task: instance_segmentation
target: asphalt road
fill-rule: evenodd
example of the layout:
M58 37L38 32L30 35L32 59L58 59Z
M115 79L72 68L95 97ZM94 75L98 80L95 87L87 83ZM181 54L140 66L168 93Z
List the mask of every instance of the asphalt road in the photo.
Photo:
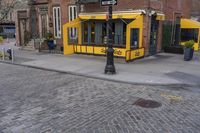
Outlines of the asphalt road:
M57 133L122 133L166 133L164 132L177 133L181 132L190 133L198 133L200 130L200 88L197 86L156 86L134 85L112 82L71 75L48 71L36 69L13 65L0 63L0 132L7 133ZM155 102L148 101L146 100L152 100Z

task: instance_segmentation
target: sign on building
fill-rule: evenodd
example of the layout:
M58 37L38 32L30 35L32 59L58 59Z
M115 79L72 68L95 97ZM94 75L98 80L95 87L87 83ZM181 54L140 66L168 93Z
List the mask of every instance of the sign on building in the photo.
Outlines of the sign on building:
M101 5L104 6L113 5L117 5L117 0L101 0Z

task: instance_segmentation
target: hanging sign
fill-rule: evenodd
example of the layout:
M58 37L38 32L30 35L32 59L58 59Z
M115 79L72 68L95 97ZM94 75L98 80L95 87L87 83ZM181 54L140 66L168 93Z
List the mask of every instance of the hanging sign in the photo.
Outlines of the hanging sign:
M116 5L117 5L117 0L101 0L101 5L103 6Z

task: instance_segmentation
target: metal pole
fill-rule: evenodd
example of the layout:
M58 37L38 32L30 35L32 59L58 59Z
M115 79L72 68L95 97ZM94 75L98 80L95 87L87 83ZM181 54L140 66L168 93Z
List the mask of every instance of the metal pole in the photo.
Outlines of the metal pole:
M2 60L5 61L5 48L2 48Z
M107 36L108 40L107 43L108 47L107 52L107 63L105 67L105 74L116 74L116 72L114 64L114 51L113 46L112 31L112 5L109 5L108 11L109 15L107 25Z
M14 62L14 49L12 47L11 52L12 62Z

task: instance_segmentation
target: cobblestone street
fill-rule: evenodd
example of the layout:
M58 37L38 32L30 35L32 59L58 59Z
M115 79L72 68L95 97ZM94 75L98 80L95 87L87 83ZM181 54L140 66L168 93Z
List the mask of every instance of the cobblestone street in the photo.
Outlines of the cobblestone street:
M196 86L155 86L135 85L125 84L94 79L78 76L36 69L13 65L0 63L0 133L64 133L146 133L199 133L200 129L200 87ZM153 100L163 105L156 108L144 108L135 104L142 99Z

